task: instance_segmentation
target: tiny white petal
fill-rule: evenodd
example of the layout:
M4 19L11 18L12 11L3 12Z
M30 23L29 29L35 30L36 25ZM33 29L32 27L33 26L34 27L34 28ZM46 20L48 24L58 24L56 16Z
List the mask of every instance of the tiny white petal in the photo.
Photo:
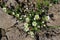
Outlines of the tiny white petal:
M27 8L26 8L27 10L29 9Z
M35 18L34 19L35 21Z
M23 16L26 17L26 15Z
M39 28L40 28L40 26L36 26Z
M44 21L41 22L44 23Z
M29 14L30 16L32 15L30 14Z
M47 26L45 24L42 26Z
M14 14L16 13L12 12L13 15L16 15Z
M44 12L44 10L41 11Z
M16 14L17 17L19 17L19 14Z
M20 19L22 19L21 17Z

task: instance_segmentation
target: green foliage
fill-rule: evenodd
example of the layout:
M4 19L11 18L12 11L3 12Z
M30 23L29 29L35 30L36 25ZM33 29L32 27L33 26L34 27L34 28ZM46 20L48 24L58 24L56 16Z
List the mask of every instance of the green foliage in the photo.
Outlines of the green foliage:
M48 6L49 6L49 3L51 2L47 1L43 1L43 5Z

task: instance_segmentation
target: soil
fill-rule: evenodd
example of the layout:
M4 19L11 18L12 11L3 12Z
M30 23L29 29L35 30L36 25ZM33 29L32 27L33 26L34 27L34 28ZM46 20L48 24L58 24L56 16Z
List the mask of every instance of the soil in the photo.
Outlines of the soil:
M58 4L53 4L53 6L49 8L49 15L52 14L53 14L53 17L51 17L55 20L51 20L50 18L49 22L51 22L46 25L53 26L60 26L60 3Z
M23 25L23 23L19 22L17 26L16 24L17 27L16 27L13 25L17 23L16 18L12 18L14 17L7 14L0 8L0 40L35 40L29 36L26 37L27 34L22 31ZM21 29L21 30L20 31L20 29Z

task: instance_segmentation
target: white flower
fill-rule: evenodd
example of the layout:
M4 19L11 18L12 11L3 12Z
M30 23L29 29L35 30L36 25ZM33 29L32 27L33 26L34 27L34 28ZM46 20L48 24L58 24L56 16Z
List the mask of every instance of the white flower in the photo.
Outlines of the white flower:
M39 15L35 15L35 19L38 20L39 19Z
M24 27L27 28L28 27L28 23L24 23Z
M3 11L5 11L6 13L7 10L4 6Z
M50 19L49 15L48 17L47 15L48 21Z
M35 18L34 19L35 21Z
M30 14L29 14L30 16L32 15Z
M23 19L21 18L23 17L19 18L19 19Z
M27 31L25 32L29 31L28 24L29 23L24 23L24 31Z
M29 9L27 8L26 8L27 10Z
M26 21L27 22L31 21L30 20L27 16Z
M45 27L47 25L44 24L43 26Z
M19 17L19 14L16 14L16 17Z
M40 26L36 26L39 28L40 28Z
M36 22L32 22L32 25L35 26L38 24Z
M34 33L31 31L27 34L31 35L32 39L34 37Z
M44 23L44 21L41 22Z
M51 7L52 5L53 4L48 5Z
M26 17L26 15L23 16Z
M25 32L29 31L29 28L28 27L23 29L25 30L23 31L27 31Z
M47 21L51 18L48 16L45 17L46 21Z
M44 12L44 10L41 11Z
M12 12L13 15L16 15L14 14L16 13Z

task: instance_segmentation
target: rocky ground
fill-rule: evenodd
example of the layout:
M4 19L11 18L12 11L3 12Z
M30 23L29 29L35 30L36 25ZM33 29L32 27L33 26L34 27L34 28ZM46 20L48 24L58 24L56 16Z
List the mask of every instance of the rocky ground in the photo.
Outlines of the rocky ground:
M60 28L54 28L56 29L51 28L53 29L41 30L43 31L38 34L40 35L37 35L37 39L35 36L35 38L31 38L30 35L26 36L26 33L22 31L23 25L23 23L19 22L18 21L15 17L14 19L13 16L6 14L0 7L0 40L60 40ZM50 18L49 22L51 22L47 24L50 26L60 26L60 4L56 4L54 5L50 8L49 9L49 14L53 14L54 16L53 15L54 20L51 20ZM7 3L12 2L12 0L10 1ZM18 24L15 23L18 22ZM20 0L20 1L21 1L22 0ZM14 2L13 1L13 3L14 3ZM15 25L16 25L16 26L15 27Z
M50 26L50 25L53 26L60 26L60 4L54 4L53 6L49 8L49 14L53 14L53 17L51 17L55 20L50 20L52 19L48 20L51 22L47 24Z
M0 40L7 40L8 39L8 40L34 40L28 36L28 37L25 37L26 36L26 33L23 32L22 30L17 29L20 28L21 29L22 28L22 23L18 23L18 25L16 25L17 27L13 27L13 26L16 23L16 19L14 18L13 17L5 13L5 12L3 12L3 10L0 8L0 37L2 37L2 38L0 38ZM8 38L6 38L6 35ZM3 36L1 36L2 34ZM19 27L17 28L17 27Z

